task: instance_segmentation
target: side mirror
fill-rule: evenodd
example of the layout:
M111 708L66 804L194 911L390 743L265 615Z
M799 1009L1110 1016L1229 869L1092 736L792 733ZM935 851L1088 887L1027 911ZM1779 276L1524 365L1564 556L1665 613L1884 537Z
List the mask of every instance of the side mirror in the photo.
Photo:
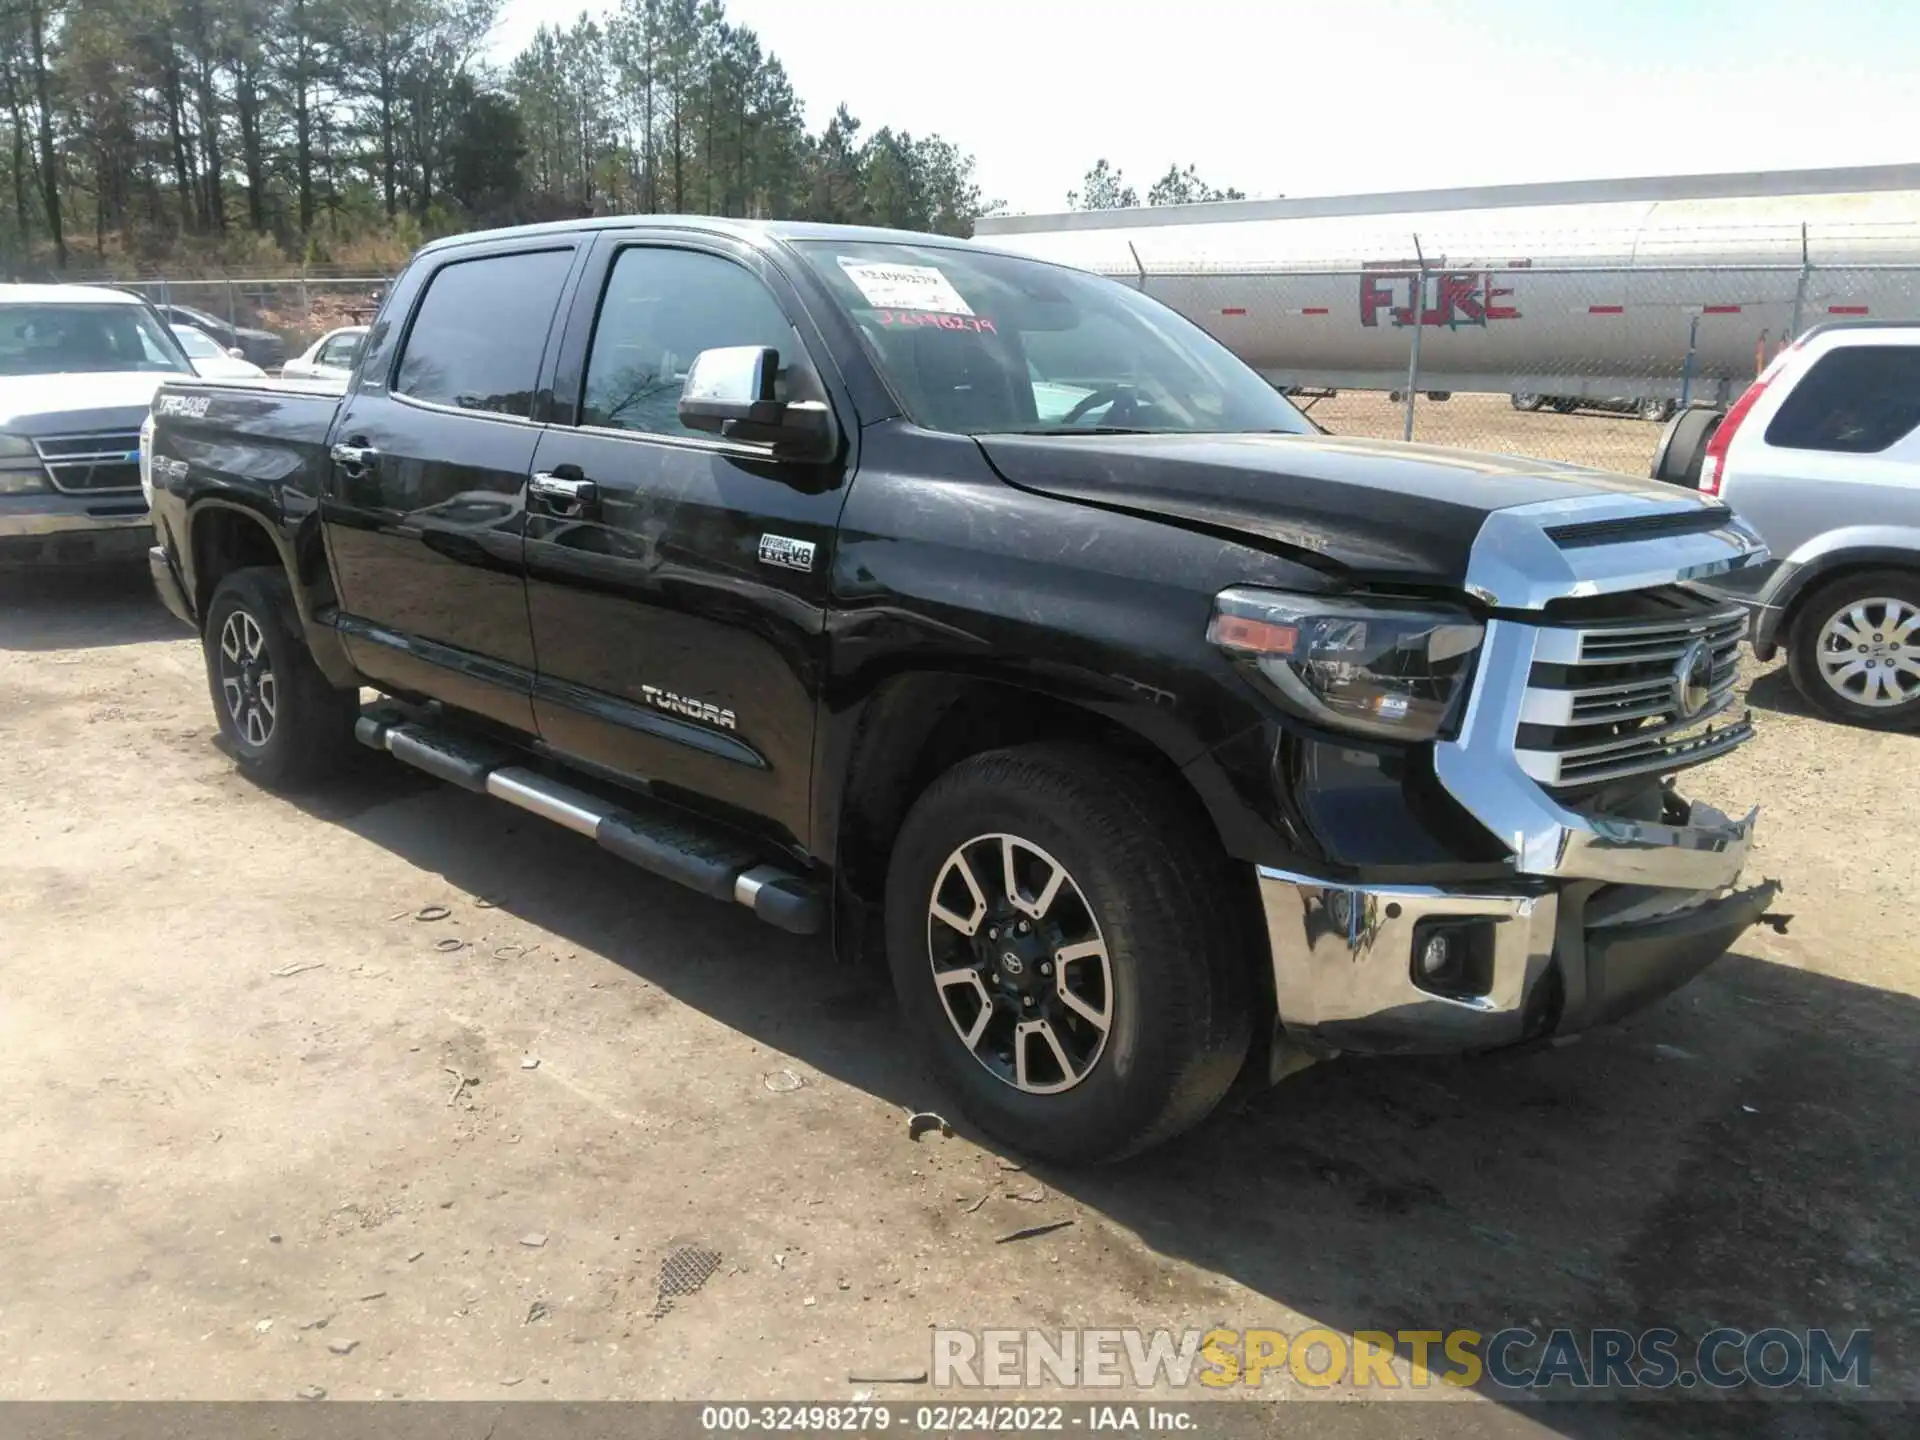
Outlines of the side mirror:
M830 453L832 427L829 409L823 401L782 401L775 398L775 381L779 366L778 351L769 347L719 347L698 353L691 365L676 409L686 427L746 442L767 444L782 458L821 460Z
M240 359L245 359L246 355L244 349L238 346L228 347L227 353L231 358Z

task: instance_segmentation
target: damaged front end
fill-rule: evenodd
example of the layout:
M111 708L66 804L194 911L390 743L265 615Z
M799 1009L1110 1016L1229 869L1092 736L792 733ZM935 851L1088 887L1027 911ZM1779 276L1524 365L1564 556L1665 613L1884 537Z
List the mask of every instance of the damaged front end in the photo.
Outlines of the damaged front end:
M1686 582L1765 559L1764 545L1735 520L1668 539L1642 507L1573 517L1558 503L1492 515L1476 549L1469 589L1490 608L1471 694L1456 736L1434 746L1434 775L1453 799L1509 853L1511 881L1492 886L1354 885L1262 867L1258 877L1272 953L1278 1016L1276 1070L1325 1052L1398 1053L1487 1049L1571 1033L1622 1017L1686 984L1766 914L1780 886L1740 883L1759 811L1736 819L1679 795L1674 776L1731 752L1754 734L1736 691L1746 612Z

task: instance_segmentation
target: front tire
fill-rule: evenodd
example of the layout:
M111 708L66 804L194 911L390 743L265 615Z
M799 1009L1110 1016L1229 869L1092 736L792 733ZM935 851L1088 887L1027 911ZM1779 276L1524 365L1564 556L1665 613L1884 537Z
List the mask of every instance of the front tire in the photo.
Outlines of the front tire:
M1818 590L1797 608L1789 650L1789 671L1801 695L1829 717L1871 729L1905 729L1920 725L1920 573L1884 569L1844 577Z
M297 614L287 577L277 569L254 567L234 571L220 582L208 607L203 643L211 695L220 729L243 772L269 788L289 788L317 780L339 766L350 751L358 704L357 693L332 688L297 633Z
M1230 870L1216 840L1157 778L1121 757L1081 747L1046 744L990 752L965 760L937 780L915 803L896 840L886 894L887 950L895 988L913 1033L966 1112L997 1139L1037 1155L1072 1163L1112 1161L1162 1142L1199 1122L1228 1090L1248 1051L1252 997Z

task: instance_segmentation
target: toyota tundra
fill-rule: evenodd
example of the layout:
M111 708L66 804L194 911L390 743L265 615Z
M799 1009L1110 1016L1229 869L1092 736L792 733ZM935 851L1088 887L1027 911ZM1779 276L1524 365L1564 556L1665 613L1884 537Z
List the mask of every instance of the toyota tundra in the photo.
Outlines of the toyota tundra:
M829 932L842 958L885 957L912 1042L986 1131L1028 1151L1080 1162L1134 1153L1200 1121L1243 1072L1268 1079L1330 1055L1493 1050L1572 1034L1649 1004L1705 968L1766 910L1776 887L1740 881L1755 823L1685 799L1673 779L1751 738L1735 679L1745 614L1701 585L1766 559L1760 539L1715 499L1649 481L1493 455L1328 436L1201 330L1128 286L955 239L812 225L643 216L469 235L426 246L389 292L346 388L170 380L155 399L145 455L157 534L151 569L165 603L202 635L213 712L240 768L272 786L319 781L356 741L567 828L628 861L799 933Z

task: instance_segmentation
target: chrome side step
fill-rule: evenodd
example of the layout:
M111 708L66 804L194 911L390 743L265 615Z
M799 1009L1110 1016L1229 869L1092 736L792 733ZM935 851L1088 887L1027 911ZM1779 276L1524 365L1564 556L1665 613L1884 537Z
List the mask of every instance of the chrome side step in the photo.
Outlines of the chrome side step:
M356 721L355 736L363 744L467 790L492 796L588 838L631 864L717 899L734 901L774 926L802 936L818 933L825 925L826 905L819 891L802 878L767 863L741 844L680 817L622 808L518 763L525 758L506 748L371 711Z

